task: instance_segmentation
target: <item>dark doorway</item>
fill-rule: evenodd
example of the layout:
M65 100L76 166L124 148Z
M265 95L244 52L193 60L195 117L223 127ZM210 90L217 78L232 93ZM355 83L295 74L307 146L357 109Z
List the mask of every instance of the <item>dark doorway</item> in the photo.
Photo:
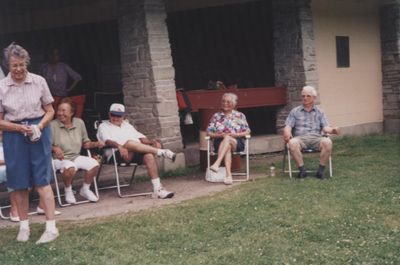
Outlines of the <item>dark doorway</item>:
M239 88L273 86L274 80L273 39L272 10L270 1L256 1L241 4L229 5L174 12L168 13L167 22L172 51L173 62L176 75L175 79L177 87L189 90L207 88L208 80L218 80L223 82L227 85L236 84Z
M29 68L31 72L38 73L40 67L46 60L46 55L48 50L53 47L57 47L61 49L62 56L61 60L69 65L81 75L82 79L71 93L71 95L86 94L87 98L85 107L93 108L95 92L122 92L119 45L117 21L105 21L100 22L33 31L4 34L0 36L0 47L4 48L9 44L14 41L27 49L31 56L31 64Z

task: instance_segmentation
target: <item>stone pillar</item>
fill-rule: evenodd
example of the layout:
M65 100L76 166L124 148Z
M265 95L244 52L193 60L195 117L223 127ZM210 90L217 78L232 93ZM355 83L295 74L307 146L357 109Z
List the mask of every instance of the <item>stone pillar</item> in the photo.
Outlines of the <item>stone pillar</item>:
M280 131L284 126L284 122L291 108L301 104L301 90L304 85L313 85L318 91L318 78L314 42L312 13L311 12L310 0L273 0L274 46L275 84L278 85L283 85L287 87L287 105L277 112L277 127Z
M385 132L394 133L400 133L400 5L398 0L396 1L384 1L380 9L380 25L381 37L382 59L382 69L383 103L384 127Z
M150 137L159 139L165 147L178 152L182 150L182 141L180 131L180 124L175 91L174 72L172 61L168 32L166 24L166 12L163 0L118 0L119 31L124 102L127 108L129 120L134 123L138 130Z

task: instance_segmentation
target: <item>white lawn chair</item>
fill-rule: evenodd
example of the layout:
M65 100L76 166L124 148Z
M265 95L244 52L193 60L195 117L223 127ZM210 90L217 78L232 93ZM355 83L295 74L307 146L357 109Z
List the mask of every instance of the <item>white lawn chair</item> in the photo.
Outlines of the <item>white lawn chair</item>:
M248 181L250 177L249 168L249 140L251 137L250 135L246 135L245 138L245 147L243 151L241 152L234 152L231 154L236 155L245 156L245 171L237 172L232 172L233 181L236 182L244 181ZM206 136L205 139L207 142L207 169L209 169L211 164L211 156L215 156L218 154L214 152L214 151L212 147L212 139L210 136ZM243 176L246 178L233 178L236 176Z

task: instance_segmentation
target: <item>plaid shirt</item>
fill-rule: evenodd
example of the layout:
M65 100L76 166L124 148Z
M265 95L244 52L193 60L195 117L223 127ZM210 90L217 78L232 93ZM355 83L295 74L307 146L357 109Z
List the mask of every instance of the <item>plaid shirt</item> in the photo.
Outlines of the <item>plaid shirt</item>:
M320 135L323 128L329 125L324 113L319 107L315 106L309 112L305 110L302 105L292 109L287 118L285 122L285 125L289 126L294 129L294 136L300 136L310 134L316 134Z

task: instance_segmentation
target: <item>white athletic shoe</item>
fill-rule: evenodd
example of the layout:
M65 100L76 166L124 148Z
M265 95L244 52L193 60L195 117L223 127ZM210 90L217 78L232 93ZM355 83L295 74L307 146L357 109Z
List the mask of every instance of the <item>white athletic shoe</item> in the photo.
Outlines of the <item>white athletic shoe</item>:
M41 244L50 242L55 240L59 235L58 229L57 228L55 232L47 231L46 231L43 233L38 241L36 241L36 244Z
M84 189L83 186L80 190L80 195L88 200L92 202L97 202L99 200L97 196L89 189Z
M37 214L42 215L46 214L45 213L44 209L43 209L38 206L37 207L36 211L37 213ZM54 215L61 215L61 212L56 210L54 211Z
M28 229L20 229L17 236L16 240L19 242L27 242L29 240L30 234L30 230Z
M170 159L174 162L176 158L176 154L170 150L168 149L162 149L162 156Z
M72 190L65 190L65 199L67 203L72 204L76 204L76 199L74 195Z
M171 198L174 196L174 193L166 190L164 188L160 188L159 190L153 192L152 197L154 198L158 198L162 199Z
M20 220L19 216L13 216L11 213L11 211L9 216L10 218L11 223L12 222L19 222Z

